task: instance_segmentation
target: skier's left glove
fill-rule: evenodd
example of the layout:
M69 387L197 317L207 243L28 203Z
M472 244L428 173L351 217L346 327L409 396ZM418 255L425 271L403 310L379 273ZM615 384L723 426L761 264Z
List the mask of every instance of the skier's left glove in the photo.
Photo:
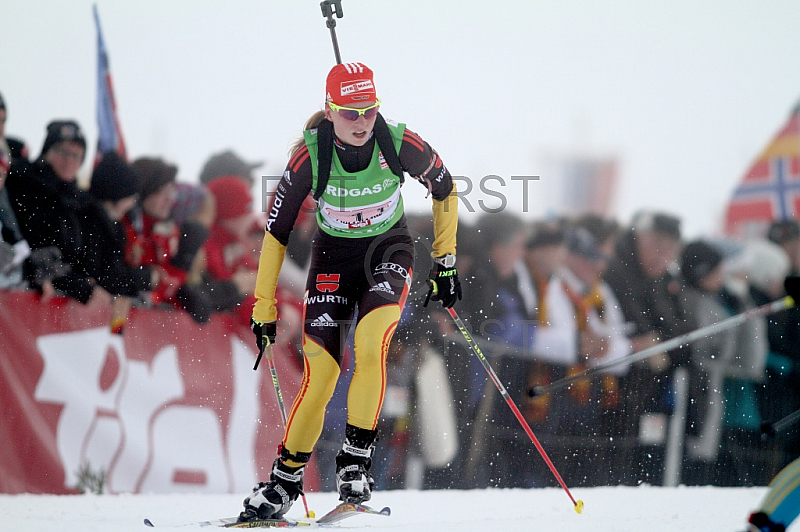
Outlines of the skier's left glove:
M456 301L462 299L462 293L461 286L455 264L455 255L448 255L438 258L434 258L434 265L427 281L429 284L429 290L423 306L427 306L430 300L437 301L441 301L444 308L451 308L455 305Z
M263 352L266 347L275 343L277 327L276 326L276 322L267 322L263 323L255 320L251 317L251 329L256 337L256 341L259 352Z

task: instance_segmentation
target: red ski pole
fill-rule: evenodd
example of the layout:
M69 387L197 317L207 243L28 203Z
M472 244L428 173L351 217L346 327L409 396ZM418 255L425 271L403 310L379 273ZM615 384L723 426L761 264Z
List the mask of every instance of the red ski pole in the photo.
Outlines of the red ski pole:
M544 460L560 485L569 497L573 504L575 511L580 514L583 510L584 504L582 500L575 500L571 493L542 446L504 386L500 381L483 353L468 331L456 312L453 308L448 308L447 311L464 337L473 353L476 355L506 402Z

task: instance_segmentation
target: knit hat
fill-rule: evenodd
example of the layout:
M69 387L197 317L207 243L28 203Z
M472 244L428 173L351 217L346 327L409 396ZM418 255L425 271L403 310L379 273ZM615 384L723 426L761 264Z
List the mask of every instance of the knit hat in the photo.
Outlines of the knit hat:
M56 144L67 141L74 142L81 145L85 153L86 147L86 140L77 122L70 120L56 120L48 123L46 138L43 145L40 157L42 157Z
M368 101L375 101L377 97L373 81L373 70L361 63L345 63L335 65L328 74L326 82L326 101L342 106L347 106L353 103Z
M681 271L686 282L691 286L698 287L703 278L710 274L721 262L723 258L722 253L715 247L703 241L695 241L686 245L683 250L681 260Z
M131 163L131 167L140 177L140 185L139 189L140 197L140 201L157 192L167 184L175 182L178 170L176 166L169 164L158 158L148 158L144 157L138 159Z
M224 176L215 179L208 184L207 188L215 198L216 202L217 212L216 219L219 221L232 219L251 212L253 199L249 189L245 183L239 178L235 176Z
M112 151L105 154L94 170L91 179L89 192L97 199L115 202L134 195L138 193L141 180L139 176L124 160L118 153Z
M779 245L783 245L794 239L800 238L800 224L795 220L780 220L772 223L767 232L767 237L770 241Z
M225 151L212 155L205 164L201 172L199 179L202 184L207 184L212 180L221 176L237 176L253 184L254 180L251 174L252 170L263 165L263 161L253 162L246 162L230 149Z
M526 243L526 248L530 250L541 247L560 245L564 243L565 233L561 223L547 221L534 224L532 231Z

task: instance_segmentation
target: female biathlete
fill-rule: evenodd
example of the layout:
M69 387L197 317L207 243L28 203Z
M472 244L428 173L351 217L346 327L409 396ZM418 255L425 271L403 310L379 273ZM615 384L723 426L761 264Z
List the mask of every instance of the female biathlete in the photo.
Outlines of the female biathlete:
M349 389L344 443L336 458L337 487L341 500L358 503L369 500L375 483L369 471L386 384L386 359L390 341L399 320L412 280L413 244L405 219L401 191L404 171L425 185L433 199L434 236L429 297L451 308L462 295L455 265L457 218L457 195L451 176L436 152L421 138L401 124L387 123L378 112L381 101L376 96L372 70L359 62L333 66L327 77L325 110L312 117L279 182L267 222L259 266L252 326L260 350L275 341L277 313L275 296L276 286L289 236L302 203L311 192L317 201L317 230L312 245L312 256L304 300L304 371L301 387L288 416L285 433L269 482L262 482L246 500L239 521L282 517L302 492L303 470L322 431L325 411L339 377L345 340L355 315L355 369Z

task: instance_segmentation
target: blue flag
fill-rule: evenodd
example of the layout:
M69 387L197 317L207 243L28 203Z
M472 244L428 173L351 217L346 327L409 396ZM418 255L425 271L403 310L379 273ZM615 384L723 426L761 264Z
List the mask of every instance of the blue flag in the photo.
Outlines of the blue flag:
M93 10L96 25L98 41L97 115L99 136L95 164L101 159L103 154L110 151L115 151L125 159L126 151L117 114L107 52L101 28L97 7L95 4Z

